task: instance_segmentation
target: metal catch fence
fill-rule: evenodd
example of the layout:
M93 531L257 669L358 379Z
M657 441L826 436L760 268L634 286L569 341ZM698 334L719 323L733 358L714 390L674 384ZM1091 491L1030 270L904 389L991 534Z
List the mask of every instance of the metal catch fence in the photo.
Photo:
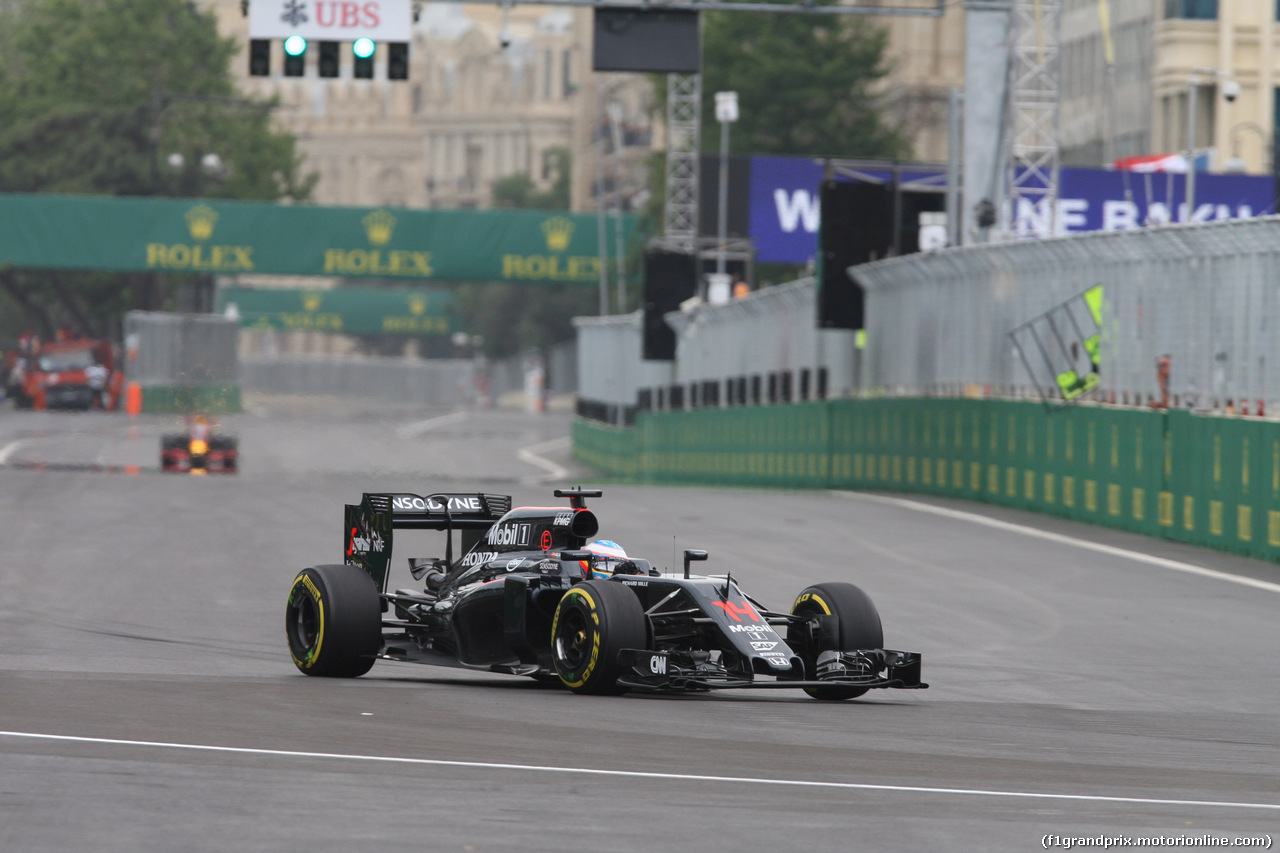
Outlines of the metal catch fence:
M237 378L237 346L239 330L237 322L220 315L206 314L182 314L133 311L127 313L124 320L127 378L143 385L195 385L233 383Z
M676 410L798 401L846 395L856 386L857 360L853 331L817 329L814 280L808 278L749 294L722 305L699 304L663 317L675 332L677 341L675 361L643 361L642 356L642 314L574 318L579 340L580 414L591 419L629 425L636 410Z
M475 392L475 363L469 360L447 360L415 361L397 359L309 356L280 356L267 358L245 358L242 363L242 385L249 390L275 394L338 395L406 402L410 401L425 405L455 405L471 401Z
M1097 382L1088 395L1106 403L1138 405L1167 402L1170 407L1257 415L1280 410L1280 216L969 247L895 258L855 267L849 271L866 290L867 335L862 386L893 395L961 395L977 386L992 396L1038 397L1045 385L1034 381L1010 333L1102 284Z

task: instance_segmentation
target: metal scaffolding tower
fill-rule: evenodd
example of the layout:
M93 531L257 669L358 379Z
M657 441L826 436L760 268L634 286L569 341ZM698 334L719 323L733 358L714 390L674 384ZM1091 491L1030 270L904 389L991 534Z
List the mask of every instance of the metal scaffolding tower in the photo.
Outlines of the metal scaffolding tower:
M667 105L667 141L664 222L664 245L669 250L693 253L697 249L699 214L699 162L701 95L701 74L673 74L668 74Z
M1007 127L1010 139L1007 187L1009 225L1019 238L1051 236L1055 234L1060 167L1059 130L1060 98L1060 21L1061 3L1057 0L1014 0L1011 10L1009 112Z

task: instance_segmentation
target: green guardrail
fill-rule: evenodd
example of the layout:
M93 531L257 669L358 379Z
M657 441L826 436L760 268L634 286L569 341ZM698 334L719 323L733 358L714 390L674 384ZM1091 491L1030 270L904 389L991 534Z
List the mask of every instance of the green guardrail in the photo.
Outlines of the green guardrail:
M142 385L141 411L145 413L178 414L233 414L242 411L240 386L233 384L207 384L203 385Z
M618 428L580 419L573 424L574 457L609 475L638 482L904 491L975 500L1035 511L1280 562L1280 423L1236 417L1078 405L1050 411L1038 403L965 399L910 399L818 401L784 406L639 414L635 428Z

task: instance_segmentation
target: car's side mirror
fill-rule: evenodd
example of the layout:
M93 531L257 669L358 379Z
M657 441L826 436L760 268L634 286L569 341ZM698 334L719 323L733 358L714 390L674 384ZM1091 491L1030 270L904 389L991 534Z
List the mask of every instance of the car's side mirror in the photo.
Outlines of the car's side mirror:
M690 575L690 563L693 561L706 561L708 558L708 552L704 550L690 549L684 551L684 577L687 579Z
M588 573L583 570L582 563L589 563L594 556L591 552L584 550L565 550L560 552L559 556L565 576L569 578L571 583L576 583L586 578Z

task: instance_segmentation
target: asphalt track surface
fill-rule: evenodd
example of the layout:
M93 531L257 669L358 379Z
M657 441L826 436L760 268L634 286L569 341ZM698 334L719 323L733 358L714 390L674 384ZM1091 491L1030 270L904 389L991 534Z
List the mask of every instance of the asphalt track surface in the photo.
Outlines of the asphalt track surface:
M230 478L161 475L156 469L164 418L0 412L0 851L345 851L404 846L428 851L883 850L1036 850L1046 836L1274 836L1280 827L1280 571L1270 565L982 505L821 492L757 491L602 484L601 534L664 567L681 548L707 548L711 573L728 568L755 598L784 609L808 582L845 579L866 588L880 609L888 647L923 652L928 691L874 691L858 701L825 704L788 691L731 691L693 696L580 697L519 678L380 661L367 677L349 681L304 678L289 661L282 626L286 590L300 567L340 560L342 505L366 490L506 490L520 503L550 504L554 485L601 482L568 460L566 415L432 410L326 401L260 399L226 425L240 437L243 472ZM396 538L397 586L411 583L402 557L435 553L428 533Z

